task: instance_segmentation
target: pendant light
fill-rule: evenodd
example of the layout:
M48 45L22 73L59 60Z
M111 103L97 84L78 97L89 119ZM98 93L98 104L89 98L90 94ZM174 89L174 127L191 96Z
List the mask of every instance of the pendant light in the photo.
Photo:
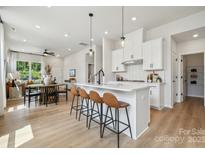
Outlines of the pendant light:
M121 19L122 24L121 27L122 25L121 29L122 27L121 31L122 29L121 33L122 31L121 35L121 39L120 37L121 41L121 46L124 47L125 42L124 29L124 6L122 6L121 14L122 12L121 16L122 14L122 21Z
M93 56L92 41L93 43L92 32L92 21L93 13L89 13L90 21L90 30L89 43L89 49L90 47L89 51L89 55L92 56Z

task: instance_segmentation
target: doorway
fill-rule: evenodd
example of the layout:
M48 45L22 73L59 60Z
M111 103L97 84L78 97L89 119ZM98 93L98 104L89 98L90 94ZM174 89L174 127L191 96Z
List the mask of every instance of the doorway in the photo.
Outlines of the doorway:
M93 83L95 81L94 70L94 56L92 55L91 57L88 52L86 55L86 71L87 69L86 73L87 71L86 75L87 73L86 77L86 79L87 77L86 82L91 83Z
M182 93L181 98L182 101L185 101L187 97L193 97L204 98L204 53L196 53L194 54L189 54L181 55L182 62L181 63L181 67L182 79L180 84L181 84Z

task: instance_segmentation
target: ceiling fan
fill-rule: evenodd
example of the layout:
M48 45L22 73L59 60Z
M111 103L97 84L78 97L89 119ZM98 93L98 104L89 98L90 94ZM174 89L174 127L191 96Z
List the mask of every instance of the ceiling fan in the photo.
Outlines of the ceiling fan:
M41 56L55 56L55 53L51 51L48 51L46 48L42 54L40 53L27 52L15 50L12 50L10 49L11 52L21 53L34 55Z
M55 56L55 53L51 51L48 51L46 48L43 53L44 56L49 56L47 55L51 56Z

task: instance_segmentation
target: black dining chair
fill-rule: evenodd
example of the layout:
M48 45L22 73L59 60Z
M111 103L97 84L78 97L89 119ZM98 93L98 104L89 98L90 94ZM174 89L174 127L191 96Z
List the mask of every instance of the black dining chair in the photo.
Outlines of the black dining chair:
M28 97L28 106L30 109L31 99L34 98L35 104L35 106L37 106L37 102L38 98L41 94L40 90L38 88L34 88L29 87L25 88L24 97L24 105L26 105L26 101Z

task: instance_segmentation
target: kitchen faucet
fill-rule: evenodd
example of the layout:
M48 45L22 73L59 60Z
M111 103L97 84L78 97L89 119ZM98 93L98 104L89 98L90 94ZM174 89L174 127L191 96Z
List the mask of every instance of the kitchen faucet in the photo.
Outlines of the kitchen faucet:
M103 69L100 69L97 74L98 74L98 79L97 83L100 84L101 84L101 79L100 78L101 72L104 77L105 75Z

